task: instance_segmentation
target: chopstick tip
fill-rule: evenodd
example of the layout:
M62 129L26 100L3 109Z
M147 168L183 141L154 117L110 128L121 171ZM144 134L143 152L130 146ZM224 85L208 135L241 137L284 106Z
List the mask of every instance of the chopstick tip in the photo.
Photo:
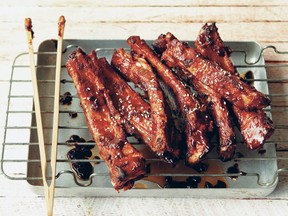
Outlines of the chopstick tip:
M25 28L27 31L31 31L32 29L32 22L31 18L25 18Z
M64 33L65 22L66 22L65 18L63 15L59 17L58 26L58 36L62 38Z
M59 23L65 23L66 21L64 16L62 14L59 18Z
M25 18L25 30L31 34L29 37L31 37L31 41L33 37L34 39L34 33L32 29L32 22L31 18Z

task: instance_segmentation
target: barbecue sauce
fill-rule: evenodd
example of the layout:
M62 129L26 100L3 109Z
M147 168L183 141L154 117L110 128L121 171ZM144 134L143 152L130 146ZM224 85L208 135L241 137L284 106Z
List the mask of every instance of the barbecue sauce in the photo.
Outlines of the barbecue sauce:
M204 188L226 188L227 186L225 182L220 180L219 179L215 185L213 185L213 184L209 182L205 182Z
M72 102L72 96L70 92L65 92L62 96L61 94L59 101L61 105L70 105Z
M245 83L247 83L247 84L252 86L254 82L253 79L254 79L254 75L252 71L248 71L242 74L241 75L242 78Z
M88 162L75 162L77 163L72 163L72 167L75 172L79 178L83 179L84 180L88 180L91 175L93 172L93 166Z
M71 112L73 111L69 112L69 117L72 118L72 119L77 117L78 116L77 112Z
M266 153L266 149L261 148L261 149L258 150L258 154L262 155Z
M240 173L239 166L236 162L235 164L227 169L227 173L232 174L236 174ZM237 180L238 176L228 176L233 180Z
M66 142L66 144L73 147L73 148L69 150L67 154L67 158L70 160L89 160L92 155L93 155L92 150L93 149L95 145L86 144L94 142L93 140L86 142L87 141L83 138L77 135L71 135L69 139ZM82 180L86 180L89 179L90 175L94 172L92 164L89 162L71 162L72 164L72 168L78 177L82 179ZM100 157L94 155L94 159L100 159ZM97 163L98 162L94 163L97 164Z

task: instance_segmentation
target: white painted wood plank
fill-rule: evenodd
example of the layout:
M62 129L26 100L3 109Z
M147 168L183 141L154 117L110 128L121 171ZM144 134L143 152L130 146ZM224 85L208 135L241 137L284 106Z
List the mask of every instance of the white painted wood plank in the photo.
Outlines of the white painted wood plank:
M168 215L179 215L183 216L194 215L262 215L273 215L284 216L288 210L287 201L256 200L252 202L251 200L237 200L207 199L172 199L152 198L148 199L142 198L83 198L84 199L76 198L67 199L63 198L55 198L55 207L54 209L55 215L81 215L85 216L100 215L129 215L134 216L157 215L161 216ZM0 211L5 215L44 215L45 212L44 199L42 198L37 199L29 198L22 199L18 198L5 198L7 199L0 198Z
M247 23L256 22L287 22L288 20L287 11L288 13L288 7L275 6L267 7L263 6L255 7L230 7L226 9L222 7L184 7L150 7L152 8L142 7L131 8L127 7L104 7L90 6L92 7L81 8L80 11L78 7L69 8L69 13L64 14L69 21L69 22L102 23L155 23L202 23L214 21L224 23L234 23L249 22ZM23 7L17 7L17 12L14 7L3 7L2 15L0 18L0 22L12 22L19 21L19 18L30 17L33 19L34 14L42 13L46 15L35 21L47 23L46 17L54 17L56 18L64 12L62 7ZM53 21L53 18L48 20Z
M201 27L204 23L144 23L95 23L77 22L69 21L69 15L67 21L66 38L73 39L126 39L132 35L139 35L146 40L157 38L159 34L168 32L169 31L176 35L180 40L194 40L197 36ZM254 23L239 23L235 24L227 23L217 23L218 28L223 40L226 41L257 41L266 42L266 44L276 42L288 42L287 33L288 33L288 29L285 24L277 22L260 22ZM43 40L57 37L57 32L55 31L56 25L55 23L38 21L36 19L33 24L35 33L35 40ZM12 34L17 34L15 40L19 40L23 41L22 28L22 24L18 23L2 23L0 27L10 30L1 32L2 39L1 43L5 44L9 40Z
M55 6L62 7L79 7L90 6L113 7L125 6L128 7L144 7L142 6L150 7L157 6L166 7L185 6L189 7L190 6L211 6L209 7L218 6L228 7L231 6L237 6L241 7L248 6L248 7L255 6L279 6L288 5L288 2L285 0L253 0L232 0L228 1L224 0L175 0L171 1L167 0L142 0L138 1L132 0L120 0L122 1L114 0L108 0L104 1L98 0L88 0L84 2L77 0L64 1L50 0L51 1L39 0L32 3L31 1L27 2L15 0L9 0L11 1L4 2L4 1L0 3L0 6L12 6L16 7L21 6L28 6L35 5L43 7Z

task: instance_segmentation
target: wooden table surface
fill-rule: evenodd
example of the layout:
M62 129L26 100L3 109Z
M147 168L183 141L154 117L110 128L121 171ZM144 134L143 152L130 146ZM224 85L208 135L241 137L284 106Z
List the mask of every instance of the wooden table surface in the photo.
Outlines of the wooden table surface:
M57 25L58 17L63 14L66 18L65 38L74 39L125 39L132 35L139 35L145 39L154 39L161 33L172 32L179 38L183 40L193 40L205 22L216 22L223 41L257 41L261 46L274 45L281 51L288 51L288 1L274 0L265 1L253 0L210 1L190 0L180 0L136 1L130 0L114 1L110 0L106 1L91 0L85 1L64 0L60 1L54 0L47 1L41 0L20 1L14 0L0 1L0 27L1 31L0 74L0 143L3 143L9 82L13 60L17 54L27 51L26 35L24 29L24 20L27 16L32 18L35 33L34 48L36 49L41 42L47 39L57 38ZM269 197L253 199L206 199L184 198L98 198L88 197L82 198L56 197L54 215L221 215L287 215L288 209L288 178L284 174L279 177L279 183L275 191ZM0 215L46 215L45 201L43 197L39 197L29 190L25 181L13 181L6 178L0 172ZM268 79L288 79L288 68L267 68ZM268 63L283 62L288 60L288 55L275 55L271 49L263 54ZM288 94L287 83L277 84L271 83L269 89L271 94ZM287 125L288 113L272 113L275 125ZM288 106L288 101L287 97L272 98L272 106ZM288 139L286 130L277 130L273 139L280 142ZM285 141L279 148L278 156L287 158ZM279 168L288 167L286 160L279 160Z

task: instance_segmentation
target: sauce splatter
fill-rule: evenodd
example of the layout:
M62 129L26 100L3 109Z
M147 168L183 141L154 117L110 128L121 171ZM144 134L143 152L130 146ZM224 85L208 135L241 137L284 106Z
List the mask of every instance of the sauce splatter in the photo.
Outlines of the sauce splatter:
M70 105L72 102L72 96L70 92L65 92L62 96L61 94L59 101L61 105Z

